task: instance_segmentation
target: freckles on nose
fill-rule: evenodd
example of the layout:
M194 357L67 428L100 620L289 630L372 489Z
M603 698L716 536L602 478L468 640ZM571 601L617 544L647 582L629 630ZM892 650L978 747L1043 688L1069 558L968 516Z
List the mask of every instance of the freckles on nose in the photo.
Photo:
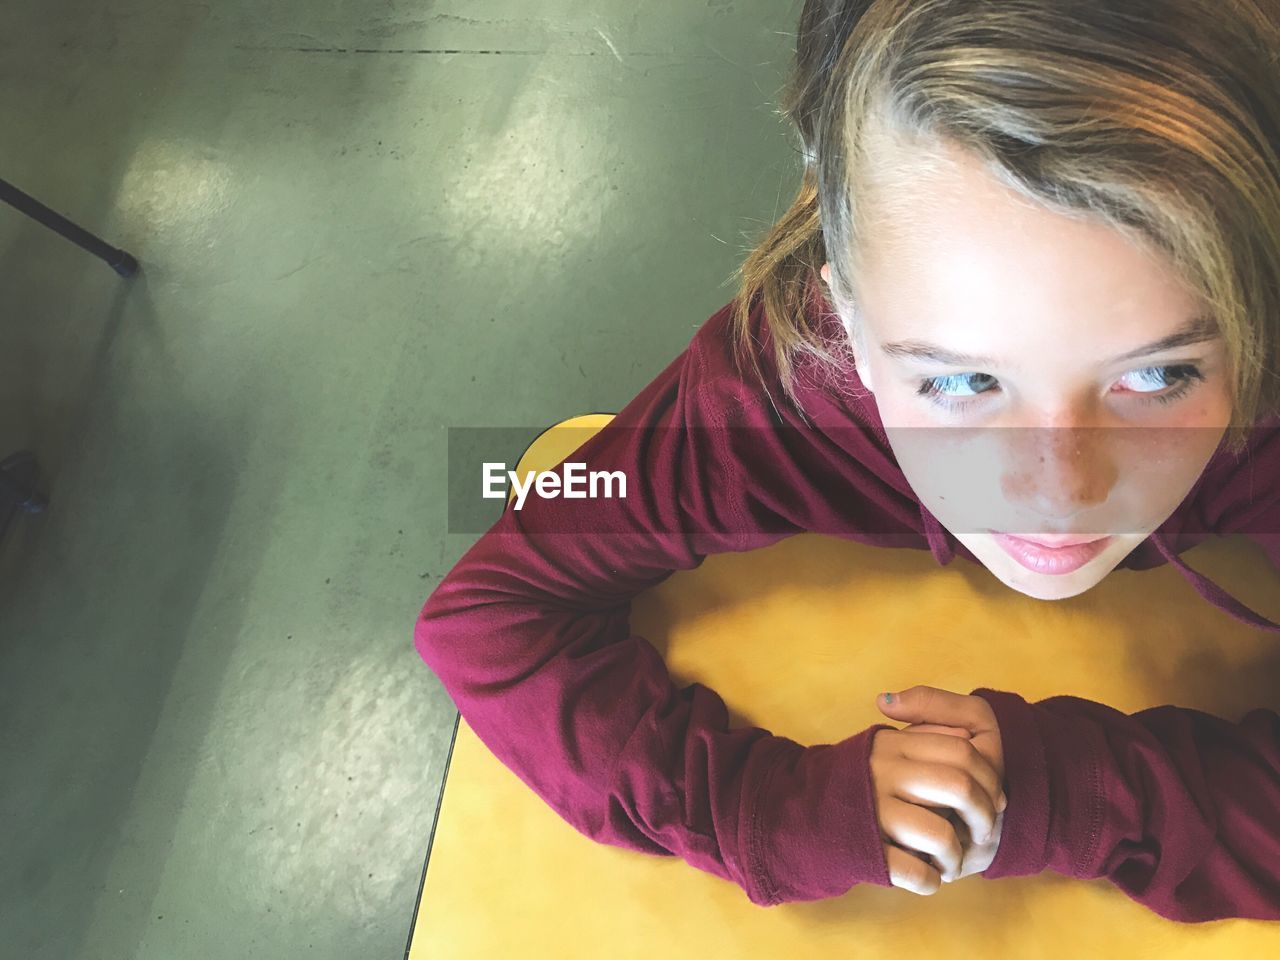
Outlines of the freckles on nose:
M1115 464L1102 443L1092 442L1072 431L1036 431L1043 434L1030 448L1023 446L1006 457L1008 468L1002 475L1002 492L1008 501L1026 505L1040 513L1055 514L1105 502L1116 482L1118 475Z

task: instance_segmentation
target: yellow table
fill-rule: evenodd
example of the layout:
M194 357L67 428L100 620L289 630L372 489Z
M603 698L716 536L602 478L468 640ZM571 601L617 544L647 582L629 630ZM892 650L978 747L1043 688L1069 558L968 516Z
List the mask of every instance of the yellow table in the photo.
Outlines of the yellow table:
M1031 701L1071 693L1130 712L1170 702L1237 720L1250 708L1276 705L1280 688L1280 646L1272 635L1239 623L1203 600L1175 569L1117 570L1092 591L1067 601L1043 602L1018 594L963 557L943 569L926 550L878 548L805 533L750 553L710 555L698 569L679 572L635 599L631 626L663 652L676 683L703 682L726 699L734 725L757 725L807 744L836 742L885 718L872 702L880 691L927 684L963 693L980 686L1016 691ZM973 875L925 898L894 888L856 887L841 898L763 908L752 905L738 887L672 857L657 857L599 844L576 832L493 756L464 721L460 719L411 939L409 960L472 958L697 958L975 958L1214 958L1280 956L1280 924L1240 920L1183 925L1162 919L1102 880L1078 881L1052 874L990 881ZM1280 578L1256 544L1234 536L1210 541L1182 555L1259 613L1280 618ZM551 469L611 417L594 415L570 419L540 436L521 459L518 471Z

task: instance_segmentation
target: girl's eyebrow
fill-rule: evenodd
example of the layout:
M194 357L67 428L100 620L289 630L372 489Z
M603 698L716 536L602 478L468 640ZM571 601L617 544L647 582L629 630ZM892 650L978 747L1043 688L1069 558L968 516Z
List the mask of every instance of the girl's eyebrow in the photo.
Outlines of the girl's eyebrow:
M882 344L881 351L891 357L905 359L919 359L945 365L971 367L1000 367L1000 361L994 358L960 353L922 340L908 339ZM1114 358L1111 363L1118 363L1155 353L1216 339L1220 335L1217 326L1211 316L1204 315L1193 318L1172 334Z

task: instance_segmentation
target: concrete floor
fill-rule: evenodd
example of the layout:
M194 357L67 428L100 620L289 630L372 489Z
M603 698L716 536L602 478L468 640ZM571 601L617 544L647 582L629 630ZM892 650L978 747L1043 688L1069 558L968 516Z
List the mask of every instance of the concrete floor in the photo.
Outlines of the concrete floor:
M544 426L581 412L617 410L685 346L696 328L734 293L729 278L749 243L789 202L799 175L786 129L774 112L800 3L735 0L630 3L364 0L198 3L139 0L6 0L0 19L0 176L134 253L145 266L132 282L8 208L0 208L0 453L33 448L50 474L51 512L19 521L0 546L0 749L4 851L0 859L0 954L25 958L394 958L404 953L457 711L412 647L412 623L426 595L475 537L445 533L446 426Z

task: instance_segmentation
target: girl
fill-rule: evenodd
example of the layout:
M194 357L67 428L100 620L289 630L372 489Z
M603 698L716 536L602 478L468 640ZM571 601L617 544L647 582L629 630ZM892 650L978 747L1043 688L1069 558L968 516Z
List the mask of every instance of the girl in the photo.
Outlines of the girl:
M1170 705L1130 715L1072 696L1029 703L1011 691L913 688L881 708L907 729L876 725L835 744L805 746L757 727L730 730L725 702L703 684L675 687L657 650L628 628L631 597L714 552L751 550L804 530L931 552L943 564L959 552L1022 594L1051 601L1085 592L1114 569L1174 564L1204 597L1245 623L1280 631L1177 558L1210 535L1247 534L1280 562L1280 5L1268 0L807 0L784 108L798 130L806 165L798 198L743 266L740 294L701 326L686 350L570 459L629 478L626 498L538 499L504 514L437 586L417 622L415 645L484 743L567 821L593 840L684 860L736 883L759 905L834 897L863 882L928 893L965 874L1103 877L1169 919L1280 918L1280 715L1259 707L1237 723Z

